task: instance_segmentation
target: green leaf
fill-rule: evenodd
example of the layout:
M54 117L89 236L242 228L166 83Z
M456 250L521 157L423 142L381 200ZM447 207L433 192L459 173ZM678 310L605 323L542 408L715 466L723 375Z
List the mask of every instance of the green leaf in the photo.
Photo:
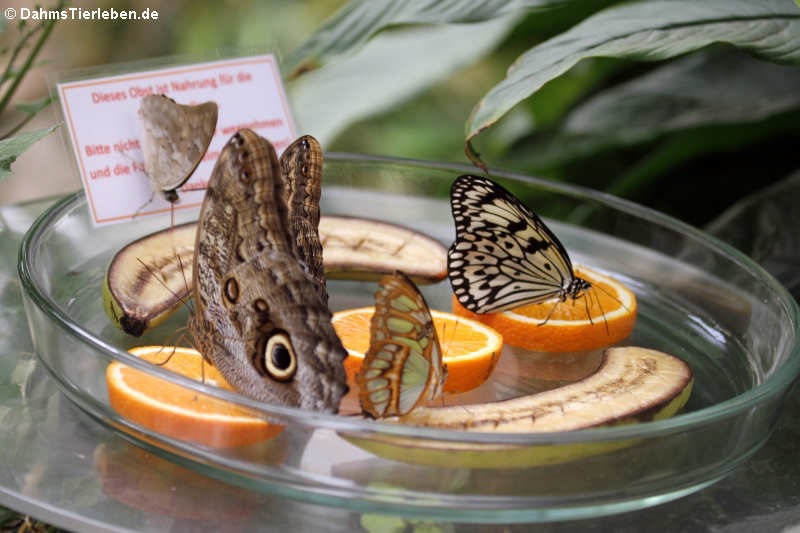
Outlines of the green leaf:
M15 106L17 110L28 115L35 115L48 106L53 100L52 96L47 96L47 97L37 100L30 102L19 103Z
M623 72L631 66L629 61L618 59L593 58L582 62L579 67L571 70L547 84L540 91L537 98L528 100L524 105L513 108L508 114L482 137L482 144L490 154L505 154L520 141L531 136L535 132L557 129L574 104L594 92L610 78Z
M599 153L654 141L672 132L714 125L737 125L756 122L800 108L800 69L759 60L731 48L699 53L675 60L631 81L600 92L573 110L556 132L515 145L503 164L539 173L545 169L564 165ZM712 142L701 135L696 138L700 150ZM503 125L505 120L491 131L490 140Z
M650 138L672 131L703 125L754 122L800 106L800 69L759 60L747 54L733 50L727 50L694 54L671 62L632 81L601 92L573 110L563 125L563 132L569 135L588 135Z
M466 25L440 25L398 29L378 35L352 56L332 62L291 82L289 90L298 126L303 131L311 131L326 146L337 133L355 121L390 108L440 80L494 48L511 29L515 21L513 15L481 23Z
M32 145L56 129L60 125L55 125L50 127L23 133L8 139L0 140L0 181L4 180L7 176L11 174L11 164L15 161L17 157Z
M287 61L287 70L293 77L304 71L318 68L333 56L353 50L362 45L374 35L389 27L401 25L454 23L475 23L520 13L536 8L546 8L575 0L467 0L443 2L439 0L352 0L318 28L308 40L290 55Z
M583 59L591 57L619 57L653 60L666 59L719 42L729 43L775 61L800 62L800 12L784 0L763 0L759 2L744 0L661 0L628 4L603 11L585 20L570 30L533 48L518 58L510 68L505 79L488 92L475 107L466 125L466 142L468 152L474 160L479 161L471 143L475 136L493 124L519 102L537 92L544 84L565 72Z

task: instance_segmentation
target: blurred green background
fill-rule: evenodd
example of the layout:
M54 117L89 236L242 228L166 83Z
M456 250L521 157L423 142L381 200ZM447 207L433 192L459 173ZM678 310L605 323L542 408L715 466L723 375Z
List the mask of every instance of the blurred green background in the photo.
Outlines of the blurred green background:
M81 67L234 48L276 51L282 62L287 85L301 133L317 135L326 151L346 151L468 163L464 149L465 131L482 125L467 122L474 110L506 76L507 69L527 51L535 65L548 61L557 42L592 37L603 45L583 55L560 75L549 75L514 106L490 120L491 126L473 140L476 149L488 166L579 184L620 195L701 226L739 199L784 178L800 166L796 140L800 127L800 72L798 68L797 6L789 0L741 0L612 2L608 0L554 0L455 2L371 0L349 3L340 0L266 1L86 1L72 3L83 8L157 9L158 22L59 21L35 68L27 75L15 99L25 102L48 95L48 74ZM0 185L0 203L77 189L78 184L58 133L38 142L14 164L12 176ZM655 48L646 44L665 36L663 10L687 19L686 28ZM32 129L61 120L54 105L29 124ZM11 23L2 34L5 48L14 43L17 28ZM644 32L624 34L638 20L646 20ZM32 2L11 2L11 7L34 6Z

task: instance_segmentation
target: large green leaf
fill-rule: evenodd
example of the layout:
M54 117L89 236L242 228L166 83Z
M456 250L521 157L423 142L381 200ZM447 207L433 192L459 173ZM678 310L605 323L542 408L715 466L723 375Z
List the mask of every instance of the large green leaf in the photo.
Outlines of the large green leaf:
M466 141L468 154L476 161L480 161L470 143L475 136L493 124L519 102L533 94L550 80L562 74L583 59L590 57L620 57L656 60L669 58L719 42L729 43L775 61L800 62L800 9L785 0L763 0L756 2L745 0L661 0L628 4L600 12L564 33L535 47L524 54L510 67L506 78L492 89L475 107L466 125Z
M563 132L569 135L586 135L621 136L627 138L656 136L670 131L703 125L754 122L787 110L800 107L800 68L761 61L743 52L728 50L723 52L694 54L670 63L634 80L607 90L595 96L573 110L563 125Z
M11 165L16 159L21 154L33 144L57 128L58 124L50 127L23 133L11 138L0 141L0 181L4 180L11 172Z
M452 1L430 0L352 0L318 28L312 37L291 54L287 61L287 71L294 74L317 68L337 54L354 50L380 31L389 27L401 25L481 22L536 8L546 8L575 0L466 0Z
M559 130L516 145L505 161L506 165L535 172L550 167L562 165L604 151L643 143L658 139L671 132L713 125L733 125L757 122L776 115L800 108L800 69L759 60L733 49L703 52L677 59L631 81L600 92L577 107L567 116ZM697 152L702 154L705 146L714 146L714 140L701 135L695 138Z
M386 110L445 77L489 51L511 30L516 19L513 15L476 24L423 26L411 28L401 28L379 34L351 57L342 58L292 81L288 88L299 130L311 132L326 146L337 133L355 121L375 113Z

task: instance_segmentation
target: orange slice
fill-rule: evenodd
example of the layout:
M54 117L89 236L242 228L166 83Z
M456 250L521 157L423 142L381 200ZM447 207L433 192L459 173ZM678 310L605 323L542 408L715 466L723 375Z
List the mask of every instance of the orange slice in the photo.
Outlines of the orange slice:
M477 387L490 376L495 367L503 345L503 337L494 330L476 321L466 318L462 318L446 312L430 310L441 346L444 362L447 366L447 377L443 387L443 392L454 394L468 391ZM357 390L355 375L360 368L369 345L371 319L374 312L374 307L363 307L334 313L332 321L334 327L348 353L344 363L351 389Z
M283 426L269 423L228 402L206 396L156 377L118 362L113 362L107 367L106 378L110 404L122 416L142 426L171 437L216 447L242 446L272 438L282 431ZM204 373L205 382L227 389L232 390L222 375L211 365L205 364L200 353L190 348L173 347L160 346L147 346L130 349L130 353L153 363L161 363L170 357L162 367L199 381Z
M575 274L590 282L592 286L583 297L576 300L569 299L556 305L557 300L534 304L498 313L476 314L466 309L453 296L453 314L477 320L499 331L507 344L539 352L571 352L592 350L616 343L630 335L636 322L637 305L634 293L622 284L610 277L584 267L576 267ZM551 312L550 319L544 321Z

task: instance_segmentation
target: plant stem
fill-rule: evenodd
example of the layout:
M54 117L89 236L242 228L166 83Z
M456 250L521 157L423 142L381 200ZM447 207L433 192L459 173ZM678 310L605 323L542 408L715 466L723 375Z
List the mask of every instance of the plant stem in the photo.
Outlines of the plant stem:
M56 20L50 20L43 24L43 31L20 71L15 77L14 80L5 93L0 101L0 117L7 107L12 97L22 80L26 72L30 69L33 62L55 26ZM64 6L64 1L58 3L57 10ZM11 67L11 63L9 63L9 70ZM32 31L28 36L33 35Z
M27 40L44 27L41 23L28 31L20 40L14 49L0 80L0 83L4 83L11 78L10 74L13 68L13 66L19 54L23 50Z
M34 113L30 113L22 121L8 131L0 135L0 140L5 139L9 137L14 134L27 124L36 114Z

